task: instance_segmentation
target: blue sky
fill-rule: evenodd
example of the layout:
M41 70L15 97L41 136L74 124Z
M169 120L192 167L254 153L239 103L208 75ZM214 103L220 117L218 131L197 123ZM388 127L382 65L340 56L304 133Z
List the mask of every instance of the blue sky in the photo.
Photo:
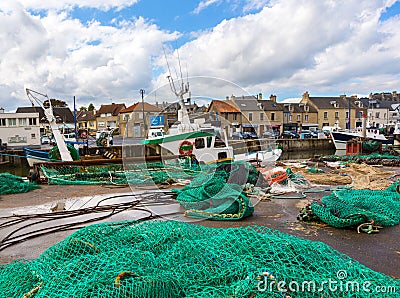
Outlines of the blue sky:
M174 100L166 79L168 73L167 60L174 78L180 77L180 66L184 77L190 76L192 96L199 98L218 98L263 93L265 98L274 93L279 101L294 97L299 98L307 90L311 96L337 96L341 94L364 96L370 93L399 91L400 70L400 2L392 0L340 0L336 1L292 0L211 0L200 1L107 0L17 0L0 2L0 37L3 42L0 46L0 106L11 112L28 103L23 89L27 87L66 101L71 105L73 96L78 99L78 105L94 104L98 108L102 103L124 102L128 105L140 100L139 89L145 89L148 101Z

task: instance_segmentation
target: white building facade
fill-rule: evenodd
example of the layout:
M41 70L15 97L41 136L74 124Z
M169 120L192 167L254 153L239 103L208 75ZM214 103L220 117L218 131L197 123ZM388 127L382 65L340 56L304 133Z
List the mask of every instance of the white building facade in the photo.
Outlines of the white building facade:
M2 144L7 144L7 148L37 147L40 147L41 143L40 140L40 136L39 113L5 113L4 109L0 109L0 139Z

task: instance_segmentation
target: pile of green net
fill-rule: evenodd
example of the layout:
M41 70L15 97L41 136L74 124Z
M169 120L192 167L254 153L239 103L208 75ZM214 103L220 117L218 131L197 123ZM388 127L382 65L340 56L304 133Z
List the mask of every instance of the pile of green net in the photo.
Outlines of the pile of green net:
M40 188L40 186L34 183L31 183L23 180L21 177L13 175L9 173L0 173L0 194L8 194L21 193L28 192L32 190Z
M323 161L329 161L333 162L337 161L341 161L345 163L364 163L372 165L377 164L385 166L400 166L400 155L384 154L376 153L372 153L367 155L346 155L342 156L334 155L330 155L322 157L318 160Z
M181 166L178 162L168 164L160 162L151 162L153 163L124 164L115 164L107 163L99 165L93 165L89 166L81 165L42 165L41 169L48 180L48 183L61 185L66 184L129 184L134 185L154 183L163 183L169 179L186 179L198 174L201 169L197 168L189 168Z
M65 185L70 184L126 184L126 178L124 173L122 164L106 164L94 166L74 165L53 165L48 164L40 166L49 184Z
M312 202L310 207L313 214L322 221L334 227L342 228L354 226L370 222L382 226L394 226L400 222L400 194L398 191L399 185L397 181L384 190L365 190L343 189L335 190L329 195L322 198L321 203L317 202Z
M400 292L400 284L399 280L374 271L323 243L302 239L260 226L219 229L172 221L148 221L140 223L131 221L112 223L103 223L86 227L76 232L48 249L37 259L30 261L17 261L0 267L0 297L8 298L19 297L44 298L63 297L107 298L216 297L353 297L387 297L388 293L377 293L373 290L378 286L391 287L392 291ZM328 282L336 286L329 289ZM358 289L351 286L359 285Z
M172 190L177 193L177 200L186 210L185 215L190 217L211 219L216 220L237 220L252 215L254 211L254 207L245 192L245 188L246 184L255 185L259 183L260 175L256 168L245 162L222 163L209 173L195 177L190 184L181 189Z
M57 145L52 147L49 153L49 158L52 160L62 160L60 152L58 147ZM80 160L80 156L78 151L73 145L69 144L67 144L67 148L73 160Z

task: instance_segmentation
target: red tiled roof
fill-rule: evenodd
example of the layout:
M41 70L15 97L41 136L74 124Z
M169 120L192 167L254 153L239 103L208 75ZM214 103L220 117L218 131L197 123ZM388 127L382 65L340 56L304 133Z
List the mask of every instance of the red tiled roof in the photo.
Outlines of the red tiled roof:
M126 108L125 104L118 104L112 103L114 104L105 105L101 105L100 109L97 111L96 116L100 116L102 114L112 113L112 116L117 116L121 110Z
M208 109L208 112L213 105L217 111L221 113L240 113L240 111L235 105L233 102L225 100L226 101L216 100L212 100Z
M124 109L120 110L120 113L129 113L135 111L142 111L142 105L141 101L140 103L138 102ZM161 112L161 109L151 104L144 102L144 111L149 112Z

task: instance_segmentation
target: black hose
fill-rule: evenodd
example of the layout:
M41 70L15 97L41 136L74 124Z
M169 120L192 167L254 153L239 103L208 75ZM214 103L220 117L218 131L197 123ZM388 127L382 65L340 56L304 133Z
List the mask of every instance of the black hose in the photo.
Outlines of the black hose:
M138 206L146 207L146 205L152 201L157 204L164 203L171 203L171 199L161 199L159 198L174 194L171 192L166 193L157 191L158 192L146 192L139 195L139 198L132 202L128 202L101 206L101 204L108 200L123 197L132 196L132 194L125 194L115 195L102 199L93 207L81 209L38 214L24 215L14 215L6 217L0 217L0 219L12 219L1 224L0 223L0 228L9 227L13 225L22 223L26 221L39 219L39 221L27 224L14 230L4 237L0 242L0 251L13 245L38 237L51 233L83 228L88 223L103 220L121 212L128 210L133 210L146 212L149 214L134 222L138 222L157 218L160 217L154 214L149 210ZM59 225L43 228L17 235L13 237L12 236L19 232L32 226L57 220L91 214L92 213L99 213L106 212L109 211L108 214L89 219L66 224Z

